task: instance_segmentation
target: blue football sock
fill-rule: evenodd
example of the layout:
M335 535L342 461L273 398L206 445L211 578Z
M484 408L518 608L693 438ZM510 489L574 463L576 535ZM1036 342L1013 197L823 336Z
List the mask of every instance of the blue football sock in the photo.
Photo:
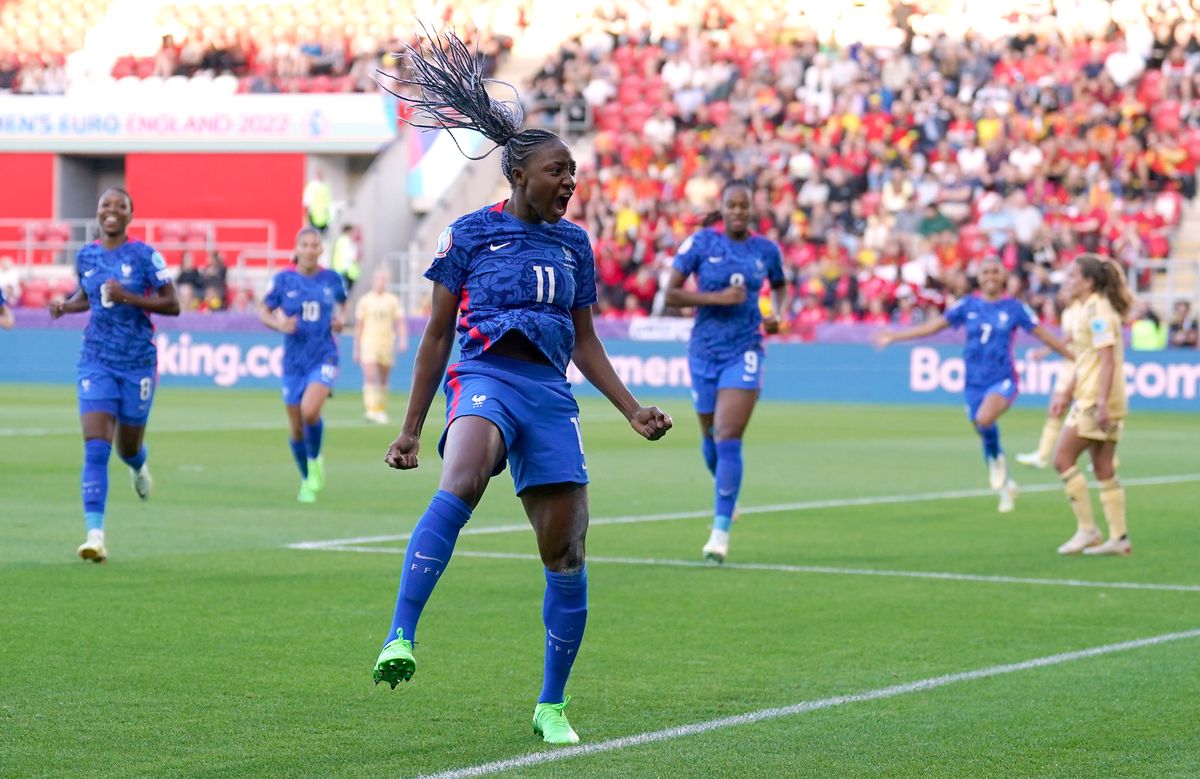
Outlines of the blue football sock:
M717 454L716 443L709 433L702 436L702 452L706 466L710 472L715 477L717 469L717 463L718 459Z
M140 469L145 463L147 459L147 451L144 444L134 456L127 458L121 454L122 461L132 469L136 471Z
M448 564L460 530L469 520L473 509L458 497L444 490L439 490L414 529L406 550L392 626L385 643L396 638L396 629L402 629L405 640L414 640L416 627L422 611L436 584Z
M86 524L89 530L103 529L104 517L108 487L108 467L112 446L110 442L100 439L89 439L84 442L84 461L81 480L81 491Z
M740 489L743 471L742 450L742 443L740 439L729 439L716 443L717 458L716 477L716 494L714 516L714 529L728 531Z
M315 459L319 457L321 450L323 434L323 419L318 419L316 423L304 426L305 441L307 449L307 457L310 459Z
M991 459L997 457L1002 453L1002 449L1000 445L1000 433L998 425L992 424L991 426L978 428L982 441L985 459Z
M546 630L546 643L543 687L538 699L539 703L560 703L564 701L565 688L571 669L579 651L587 619L587 575L586 566L577 573L565 574L545 570L546 584L543 611L543 619Z
M307 479L308 475L307 458L307 448L306 443L303 439L298 441L289 439L289 443L294 459L303 479Z

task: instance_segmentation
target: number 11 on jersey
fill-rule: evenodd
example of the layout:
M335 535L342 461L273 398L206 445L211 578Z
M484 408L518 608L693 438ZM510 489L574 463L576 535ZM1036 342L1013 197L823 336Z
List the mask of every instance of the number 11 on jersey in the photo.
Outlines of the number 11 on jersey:
M535 274L537 287L536 296L536 302L553 304L555 296L555 276L553 266L546 266L534 265L532 268Z

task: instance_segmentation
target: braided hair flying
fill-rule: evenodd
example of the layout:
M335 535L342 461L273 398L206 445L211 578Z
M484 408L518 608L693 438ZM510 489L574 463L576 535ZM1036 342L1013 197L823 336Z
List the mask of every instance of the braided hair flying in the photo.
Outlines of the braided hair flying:
M433 32L422 26L428 46L405 44L404 51L412 74L408 77L398 77L379 71L381 87L416 109L418 121L406 120L411 126L428 129L469 129L479 133L496 145L486 153L478 156L468 155L450 134L462 155L473 160L483 159L500 147L502 173L511 185L513 167L521 167L534 149L548 141L559 139L554 133L540 129L521 129L524 117L519 101L498 101L486 92L488 82L503 84L516 91L511 85L486 77L481 59L452 31L444 33ZM419 96L404 95L388 86L384 79L418 90Z

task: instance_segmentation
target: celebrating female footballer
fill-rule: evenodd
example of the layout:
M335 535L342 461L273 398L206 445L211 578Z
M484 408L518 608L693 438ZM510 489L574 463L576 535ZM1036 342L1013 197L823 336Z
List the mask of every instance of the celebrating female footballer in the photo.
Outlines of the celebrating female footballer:
M104 531L108 484L108 464L115 436L119 456L130 469L134 491L142 501L148 498L152 484L143 440L157 384L157 352L149 313L176 316L181 312L176 290L162 255L143 242L128 239L127 230L133 214L133 200L125 190L113 187L102 192L96 212L102 238L79 249L75 264L80 286L68 299L49 303L51 318L90 310L78 365L78 398L84 442L84 461L81 484L87 538L77 551L81 559L102 562L108 557Z
M296 241L296 266L277 273L259 308L259 319L265 325L284 334L283 395L289 422L291 451L303 481L296 500L310 504L325 486L324 463L321 453L324 427L321 414L325 401L331 396L338 369L339 354L335 336L342 328L342 306L347 298L340 274L317 264L323 250L319 231L308 226L299 232Z
M989 258L981 264L978 273L979 292L962 298L940 315L920 325L896 332L882 332L874 339L881 348L898 341L927 337L950 327L966 327L966 343L963 355L965 366L965 395L968 417L981 439L991 488L999 493L999 512L1009 512L1015 508L1017 485L1008 475L997 420L1011 405L1018 393L1018 380L1013 360L1013 343L1018 327L1030 332L1050 348L1069 359L1074 357L1059 338L1039 324L1037 317L1027 305L1006 294L1006 271L999 259Z
M701 551L706 558L721 564L728 556L730 528L742 480L742 438L762 389L764 353L760 328L771 334L779 330L777 314L764 318L759 308L758 293L766 279L771 283L774 313L786 310L786 286L780 250L771 240L749 233L753 191L748 183L734 180L723 188L720 212L725 231L703 229L685 241L677 253L664 298L669 306L697 308L696 322L690 338L689 363L694 403L700 423L704 461L714 478L714 518L709 540ZM696 291L683 289L688 276L696 276Z
M579 739L565 716L565 686L582 641L587 613L587 574L584 541L588 525L587 482L579 409L564 375L569 361L621 411L636 432L651 441L661 438L671 426L671 418L657 408L641 406L618 377L593 328L592 307L596 300L594 260L586 232L563 218L575 186L575 163L568 147L555 134L539 129L521 130L520 108L489 98L479 60L453 34L433 36L428 54L408 49L413 78L400 83L420 89L420 97L408 100L435 126L475 129L501 148L501 169L512 187L511 198L460 218L444 231L426 277L434 281L431 314L417 352L409 401L400 433L387 452L386 464L399 470L417 468L421 432L438 384L445 375L446 427L439 444L443 467L438 491L414 529L405 556L393 622L373 672L376 682L400 683L414 673L413 639L420 614L450 559L457 538L490 481L504 469L507 457L516 489L535 532L546 580L543 608L544 678L533 716L533 728L550 744L574 743ZM460 360L446 368L457 330Z

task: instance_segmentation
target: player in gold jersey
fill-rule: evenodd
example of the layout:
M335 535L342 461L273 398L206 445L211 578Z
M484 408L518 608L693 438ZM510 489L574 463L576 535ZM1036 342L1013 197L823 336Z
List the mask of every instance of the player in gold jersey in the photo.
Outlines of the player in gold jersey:
M386 269L379 269L373 276L371 290L361 297L355 309L355 330L353 357L363 370L363 401L367 419L380 424L388 423L386 409L389 372L395 360L395 352L407 350L407 329L403 309L397 296L387 290L389 278Z
M1127 534L1124 491L1116 477L1114 456L1128 410L1123 367L1123 323L1133 303L1122 270L1116 263L1093 254L1083 254L1068 268L1066 284L1069 295L1081 306L1070 337L1075 355L1074 375L1070 387L1071 407L1053 460L1077 520L1077 532L1057 550L1060 554L1129 555L1132 550ZM1110 533L1105 542L1094 521L1086 479L1076 464L1083 451L1089 451L1100 490L1100 500ZM1064 396L1056 395L1051 407L1051 415L1061 414L1066 402Z
M1048 412L1042 431L1037 449L1033 452L1017 455L1016 459L1019 463L1039 469L1044 469L1050 463L1063 426L1063 420L1074 372L1074 365L1072 361L1063 361L1056 377L1052 397L1051 408L1055 397L1061 396L1063 410L1056 415ZM1081 304L1074 300L1070 300L1060 316L1062 337L1067 346L1070 347L1074 324L1079 315ZM1043 359L1051 353L1050 348L1038 349L1033 359Z

